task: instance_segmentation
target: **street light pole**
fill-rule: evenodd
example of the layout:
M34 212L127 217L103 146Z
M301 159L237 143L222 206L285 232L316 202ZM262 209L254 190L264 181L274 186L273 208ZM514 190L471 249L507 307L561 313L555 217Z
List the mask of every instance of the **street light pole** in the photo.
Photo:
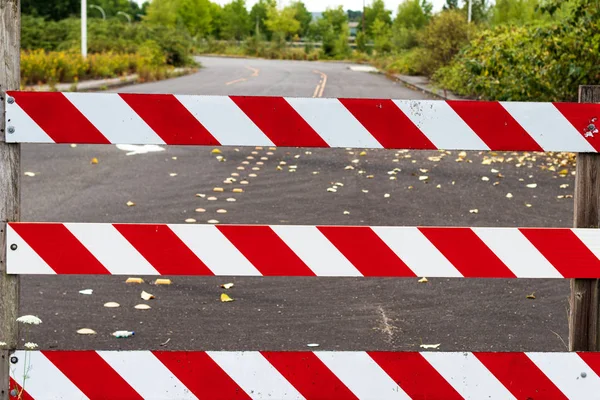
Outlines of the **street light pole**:
M87 0L81 0L81 54L84 59L87 58Z
M102 7L101 7L97 5L92 5L88 6L91 8L97 9L101 12L103 20L106 20L106 14Z
M130 24L131 22L131 16L128 14L122 11L117 12L117 15L124 15L127 19Z
M468 23L471 23L472 19L472 0L468 0Z

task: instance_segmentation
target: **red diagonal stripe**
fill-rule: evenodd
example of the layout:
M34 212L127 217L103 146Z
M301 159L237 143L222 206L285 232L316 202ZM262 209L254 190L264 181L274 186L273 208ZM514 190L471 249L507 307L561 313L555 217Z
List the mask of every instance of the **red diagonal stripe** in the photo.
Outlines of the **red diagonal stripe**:
M513 151L517 150L528 151L543 151L539 144L531 137L502 105L498 102L462 101L447 101L448 105L454 110L485 143L491 150L504 151L502 150Z
M251 399L229 375L222 370L221 367L204 352L177 352L155 351L153 353L194 395L200 399L222 400L237 399Z
M420 227L419 229L434 246L467 278L516 278L515 274L498 258L470 228L426 228Z
M141 224L112 224L150 264L162 275L214 275L211 271L182 241L167 225Z
M536 365L525 353L498 353L482 352L480 353L473 353L496 378L518 399L568 399L541 370Z
M27 393L27 391L23 390L21 386L11 377L10 380L10 390L16 389L17 391L17 396L9 396L10 400L16 399L23 400L34 400L32 396ZM20 393L20 398L19 396Z
M17 104L30 116L51 139L57 143L85 143L106 144L110 143L90 121L60 92L17 92L10 93L15 99Z
M305 264L269 226L250 226L221 225L216 226L238 250L265 276L315 276L314 272Z
M463 398L439 373L421 354L414 352L367 352L371 357L412 399L419 399L462 400Z
M238 106L258 127L276 146L287 147L329 147L326 143L314 130L295 110L283 97L257 97L231 96L231 98Z
M121 93L120 96L161 138L167 145L221 145L210 133L178 100L174 95L150 94L127 94Z
M318 226L319 231L365 276L371 276L384 277L388 276L411 277L416 277L414 273L385 243L370 227Z
M553 103L558 110L573 126L583 137L588 126L592 121L593 118L597 118L594 124L600 131L600 104L584 103ZM593 147L596 151L600 151L600 134L595 134L594 136L585 138Z
M416 126L396 105L392 100L364 99L338 99L353 115L377 140L384 148L413 149L437 149L434 145Z
M14 223L10 226L57 274L111 274L81 243L63 224L43 223Z
M94 351L41 351L62 373L90 399L121 399L125 400L134 399L142 399L142 396L138 393L99 355Z
M305 399L333 399L337 400L358 399L347 387L313 352L260 352L298 391Z
M519 228L521 232L546 259L566 278L596 278L600 277L600 261L584 243L578 238L574 232L569 229L551 229L529 228Z
M600 376L600 353L598 352L580 352L578 353L577 353L590 368L599 376Z

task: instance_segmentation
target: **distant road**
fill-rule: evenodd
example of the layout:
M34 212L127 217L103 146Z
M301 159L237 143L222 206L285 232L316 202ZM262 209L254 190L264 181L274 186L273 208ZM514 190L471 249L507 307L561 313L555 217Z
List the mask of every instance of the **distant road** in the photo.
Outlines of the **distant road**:
M183 223L189 217L203 224L214 218L224 223L487 226L571 226L572 200L556 198L573 192L573 180L539 168L547 159L539 155L536 161L508 162L486 165L481 162L485 154L470 153L463 162L456 162L458 151L441 158L438 152L368 150L365 157L352 150L223 148L226 163L217 161L208 148L172 147L156 152L132 155L113 146L88 146L24 145L22 170L35 173L34 177L23 176L23 219L29 221ZM22 313L38 315L44 323L30 330L27 340L37 342L41 348L114 349L262 350L305 350L308 343L320 343L319 350L419 350L419 344L441 344L440 350L521 350L554 351L565 350L561 337L567 341L567 312L568 280L486 280L430 279L428 284L413 279L297 278L195 278L173 277L173 286L126 286L124 277L82 277L23 277ZM220 95L263 95L421 99L425 96L373 73L353 71L346 63L282 61L200 57L203 67L198 73L176 79L121 88L127 92ZM241 194L212 193L234 172L249 181ZM157 296L148 312L133 309L143 289ZM220 284L233 281L236 286L227 292L236 302L220 303ZM116 330L135 330L137 335L130 339L115 339L109 334ZM93 337L76 335L77 328L90 327L99 333ZM344 183L334 194L326 190L335 182ZM121 308L103 308L108 300L120 303ZM390 180L389 171L400 167L396 180ZM94 289L92 296L78 294L79 289ZM537 189L526 188L527 183L537 183ZM297 165L296 172L288 172L289 165ZM420 181L418 176L427 174L429 181ZM282 161L287 163L280 172L276 168ZM536 300L525 298L535 292ZM93 156L100 162L91 166ZM128 200L137 204L127 208Z

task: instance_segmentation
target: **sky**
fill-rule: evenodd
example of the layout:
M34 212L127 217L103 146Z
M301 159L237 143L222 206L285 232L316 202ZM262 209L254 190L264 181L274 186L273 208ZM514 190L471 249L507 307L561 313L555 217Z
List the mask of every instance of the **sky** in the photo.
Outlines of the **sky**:
M316 12L324 11L328 7L335 7L342 5L344 9L361 10L363 5L363 0L303 0L309 11ZM399 4L403 0L385 0L386 8L395 12ZM434 6L434 11L440 10L445 2L445 0L430 0ZM284 6L294 0L278 0L281 5ZM248 7L250 7L259 0L246 0ZM231 0L212 0L224 5ZM367 5L371 3L371 0L365 0ZM141 4L146 0L137 0Z

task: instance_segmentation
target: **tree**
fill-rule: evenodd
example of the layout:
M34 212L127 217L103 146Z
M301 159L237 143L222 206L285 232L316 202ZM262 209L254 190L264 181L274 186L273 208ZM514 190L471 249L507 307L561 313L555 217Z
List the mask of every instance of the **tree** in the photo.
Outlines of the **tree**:
M476 23L480 23L484 22L488 20L489 12L490 8L486 0L472 0L472 12L471 16L472 16L471 20ZM468 1L469 0L465 1L462 9L466 16L468 14Z
M352 10L348 10L347 12L348 16L348 20L351 22L358 22L362 21L362 14L363 14L362 10L358 10L356 11Z
M221 36L228 39L242 40L250 33L250 25L249 14L246 8L245 0L234 0L223 7L222 18Z
M402 49L409 49L417 46L417 34L428 22L431 17L431 4L424 0L406 0L398 6L397 15L393 25L393 40L395 47Z
M392 49L392 37L390 25L378 19L376 19L373 24L371 29L374 40L374 44L375 50L379 53L389 53Z
M263 35L269 40L270 40L272 32L266 27L265 22L267 18L267 10L272 7L277 7L277 3L276 0L259 0L252 8L250 14L250 22L253 28L253 32L257 33L256 32L256 26L258 23L258 32Z
M314 30L316 38L322 40L322 48L324 53L329 56L346 57L350 52L350 48L348 44L349 31L348 24L348 18L346 13L341 6L334 8L328 8L316 22L314 25Z
M194 37L206 37L212 32L212 16L210 10L210 0L178 0L177 9L177 21L183 24L191 35Z
M300 35L303 37L307 36L313 18L312 13L308 11L305 5L302 1L294 1L289 6L295 10L295 18L300 24Z
M539 8L540 4L539 0L496 0L495 4L490 9L492 25L510 24L521 25L531 22L538 19L542 19L544 16Z
M153 0L147 8L147 13L145 20L152 24L170 27L175 27L177 24L178 17L177 13L179 0Z
M278 40L287 39L299 32L301 28L301 24L295 17L297 10L292 4L280 10L276 7L272 7L267 10L267 18L265 22L266 27L276 36Z
M385 5L384 0L373 0L370 6L365 7L365 13L364 20L365 28L368 34L372 35L372 27L376 19L378 19L389 26L392 24L391 11L385 9ZM362 20L358 28L362 30Z
M457 9L458 7L458 0L446 0L446 4L443 6L443 10L450 10Z
M54 0L50 1L46 0L21 0L21 9L23 14L26 14L43 17L54 20L60 20L80 13L80 0Z

